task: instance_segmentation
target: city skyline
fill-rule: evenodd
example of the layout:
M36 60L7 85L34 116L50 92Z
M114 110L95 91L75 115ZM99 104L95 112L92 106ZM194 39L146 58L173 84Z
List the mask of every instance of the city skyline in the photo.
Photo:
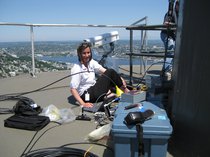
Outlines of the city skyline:
M53 0L55 1L45 0L44 1L38 0L34 1L30 0L0 0L0 22L22 23L39 24L84 24L107 25L122 25L127 26L133 23L146 16L148 17L148 24L153 25L162 24L163 17L168 8L168 0L136 0L130 1L126 0L122 1L117 0L113 1L109 0L105 1L98 1L94 0L86 2L80 1L79 0L75 1L61 0L63 1ZM120 39L129 39L129 31L122 28L90 28L82 27L78 28L70 27L72 28L54 27L34 27L34 37L35 41L77 40L82 40L86 38L92 37L97 35L115 30L119 32ZM19 41L30 41L30 27L19 26L0 26L0 42ZM148 39L159 39L159 31L148 31ZM134 33L134 38L139 38L141 33Z

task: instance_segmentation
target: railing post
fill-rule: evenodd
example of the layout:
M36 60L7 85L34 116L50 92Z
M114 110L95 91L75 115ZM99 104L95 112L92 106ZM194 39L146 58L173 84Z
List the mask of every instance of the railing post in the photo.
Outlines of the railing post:
M147 44L147 30L144 31L143 44L143 48L145 48L146 53L147 51L147 47L148 49ZM146 72L147 62L147 58L145 61L144 57L142 57L143 61L144 70L144 74ZM145 20L145 25L147 26L148 17L146 15Z
M141 43L140 54L143 49L144 47L144 37L143 33L144 33L142 29L141 32ZM140 74L142 74L142 65L144 65L144 61L143 56L140 56L140 63L141 61L140 66Z
M130 29L130 84L132 84L132 79L131 81L133 70L133 64L132 66L133 62L132 60L133 52L133 31L134 30ZM140 54L141 52L145 47L147 50L147 30L145 30L145 33L142 29L141 32L141 39ZM146 70L147 62L146 60L146 64L144 59L143 56L140 56L140 74L142 74L142 65L144 68L144 73ZM145 26L147 25L147 21L148 17L146 15L145 17L141 19L130 25L130 26L134 26L143 21L145 21Z
M31 44L32 58L32 72L31 73L32 77L35 77L35 63L34 50L34 37L33 26L30 26L30 32L31 40Z
M132 77L133 73L133 63L132 59L133 53L133 30L130 30L130 56L129 54L130 58L130 77L129 84L132 85L133 83Z

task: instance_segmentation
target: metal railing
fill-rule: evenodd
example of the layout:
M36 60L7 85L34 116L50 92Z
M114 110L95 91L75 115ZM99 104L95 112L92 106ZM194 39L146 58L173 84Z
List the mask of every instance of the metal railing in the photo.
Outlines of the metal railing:
M129 55L130 61L130 77L129 84L133 85L132 75L133 77L133 61L132 59L133 55L132 57L133 51L133 31L132 29L128 30L130 31L130 54L132 55ZM143 26L141 27L147 26L147 24L148 20L147 22L148 17L147 16L135 22L128 27L126 27L126 29L132 27L136 27ZM141 43L140 52L145 48L147 47L147 31L143 29L141 31ZM143 65L144 68L144 72L146 68L146 65L143 57L141 56L140 55L140 60ZM140 66L140 74L142 74L142 66ZM142 22L145 21L145 23L143 24L137 25Z
M18 23L14 23L0 22L0 27L1 25L4 26L2 25L9 26L21 26L30 27L30 34L31 44L32 64L32 70L31 74L34 78L35 74L35 63L34 46L34 33L33 28L36 27L99 27L103 28L101 27L112 28L125 28L128 26L118 25L101 25L85 24L36 24L24 23L26 24Z
M23 23L14 23L4 22L0 22L0 26L15 26L26 27L30 27L30 35L31 45L32 63L32 70L31 74L34 78L35 76L35 61L34 44L34 33L33 28L36 27L76 27L74 28L81 27L90 27L107 28L120 28L124 29L128 28L132 26L143 26L137 24L145 20L146 22L142 25L146 25L147 23L147 17L145 17L143 18L128 26L124 25L104 25L86 24L41 24ZM134 31L130 30L130 51L133 52L133 32ZM146 40L146 31L144 35L143 36L143 31L142 29L141 38L141 48L143 48L143 45L147 43L145 40ZM130 58L130 65L132 65L132 58Z

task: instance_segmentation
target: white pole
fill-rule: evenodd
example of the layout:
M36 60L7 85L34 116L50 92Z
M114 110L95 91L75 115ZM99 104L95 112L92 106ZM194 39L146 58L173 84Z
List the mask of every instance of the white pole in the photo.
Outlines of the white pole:
M32 74L31 72L32 77L35 77L35 63L34 50L34 39L33 26L30 26L31 42L32 56Z
M145 42L144 43L145 51L147 51L148 47L147 48L148 40L148 35L147 37L148 33L147 35L147 30L145 30L144 38ZM147 63L147 57L145 61L144 59L144 73L146 71ZM145 22L146 27L148 22L148 18L146 15Z

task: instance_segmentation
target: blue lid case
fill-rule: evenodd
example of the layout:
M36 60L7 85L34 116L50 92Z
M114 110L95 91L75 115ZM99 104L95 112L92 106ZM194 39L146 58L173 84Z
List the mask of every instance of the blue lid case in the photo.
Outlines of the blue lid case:
M135 111L143 112L148 109L152 110L155 112L154 116L150 119L146 121L142 124L143 128L143 134L145 138L147 134L151 139L151 135L156 136L162 136L169 137L172 132L172 127L169 120L167 115L164 109L161 108L150 102L145 101L138 104L140 105L131 109L125 110L125 106L127 106L131 104L132 103L128 103L124 102L118 104L118 108L115 113L115 116L112 127L112 132L115 136L119 136L136 137L136 126L134 125L127 125L124 123L124 119L126 115L130 112L137 112Z

